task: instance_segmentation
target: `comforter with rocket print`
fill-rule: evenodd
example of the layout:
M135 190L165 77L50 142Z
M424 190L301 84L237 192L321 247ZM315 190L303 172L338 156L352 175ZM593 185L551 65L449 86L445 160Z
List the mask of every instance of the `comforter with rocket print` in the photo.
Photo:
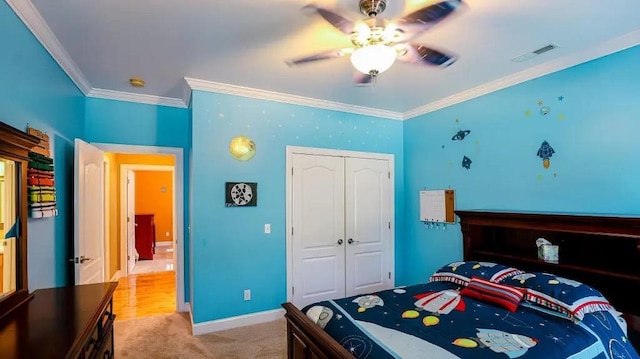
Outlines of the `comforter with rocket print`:
M444 281L397 288L372 294L320 302L304 307L302 311L340 343L357 358L425 358L436 359L471 358L478 359L487 358L520 359L533 358L557 358L640 359L615 316L606 311L587 314L579 324L551 312L522 302L515 313L494 304L459 295L459 286Z

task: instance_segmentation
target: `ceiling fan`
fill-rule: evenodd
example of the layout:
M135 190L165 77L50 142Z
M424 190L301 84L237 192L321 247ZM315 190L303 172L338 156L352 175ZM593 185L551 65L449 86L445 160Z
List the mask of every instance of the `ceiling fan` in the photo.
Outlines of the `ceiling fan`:
M303 9L312 10L337 29L350 37L353 47L339 49L335 49L284 61L290 66L297 66L340 57L349 56L353 65L357 71L353 78L355 85L366 85L374 83L377 75L391 67L396 60L416 65L447 67L454 63L458 58L455 54L410 42L414 38L451 15L455 11L460 9L463 4L462 0L447 0L426 6L397 19L388 20L377 17L386 9L387 0L359 0L359 8L361 13L369 18L355 22L336 10L312 4Z

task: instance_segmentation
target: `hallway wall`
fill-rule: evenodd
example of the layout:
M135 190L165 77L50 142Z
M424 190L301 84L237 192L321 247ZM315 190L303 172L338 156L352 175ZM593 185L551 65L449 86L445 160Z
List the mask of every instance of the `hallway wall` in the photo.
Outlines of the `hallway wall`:
M111 277L121 270L120 263L121 244L120 235L121 231L120 220L120 208L121 204L120 197L120 165L125 164L154 165L168 165L175 166L175 160L174 156L168 155L135 155L127 154L107 153L107 156L113 159L111 163L111 173L112 171L110 194L111 192L110 215L109 248L111 255L109 259L109 276Z
M173 173L166 171L135 171L135 198L136 214L154 214L154 220L156 231L156 242L167 242L171 243L173 240Z

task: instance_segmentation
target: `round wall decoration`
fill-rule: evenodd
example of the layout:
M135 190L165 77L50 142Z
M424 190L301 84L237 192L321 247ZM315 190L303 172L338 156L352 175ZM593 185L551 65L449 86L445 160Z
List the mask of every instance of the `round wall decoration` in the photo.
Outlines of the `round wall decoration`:
M229 150L234 158L240 161L247 161L251 159L255 155L256 149L255 142L251 139L245 136L235 136L231 141L229 145Z

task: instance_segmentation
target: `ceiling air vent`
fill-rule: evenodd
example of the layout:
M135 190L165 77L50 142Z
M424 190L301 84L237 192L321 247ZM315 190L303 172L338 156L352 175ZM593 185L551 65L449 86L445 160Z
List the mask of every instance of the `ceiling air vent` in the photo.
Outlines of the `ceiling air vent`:
M513 58L512 61L517 62L523 62L529 60L534 57L557 48L558 46L553 44L549 44L538 49L532 51L528 53L523 54Z

